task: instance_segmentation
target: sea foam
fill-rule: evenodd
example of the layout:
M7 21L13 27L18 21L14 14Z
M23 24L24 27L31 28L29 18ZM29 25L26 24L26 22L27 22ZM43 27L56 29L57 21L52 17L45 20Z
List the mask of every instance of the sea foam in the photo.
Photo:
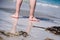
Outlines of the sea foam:
M50 4L42 3L37 3L37 5L42 5L40 6L48 7L59 8L59 6Z

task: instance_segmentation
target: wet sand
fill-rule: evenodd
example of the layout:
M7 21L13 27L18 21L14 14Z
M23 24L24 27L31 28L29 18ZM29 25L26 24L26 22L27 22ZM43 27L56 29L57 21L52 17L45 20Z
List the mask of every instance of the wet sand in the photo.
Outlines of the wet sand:
M44 27L44 28L52 27L52 26L60 26L60 22L57 23L57 22L54 22L54 20L60 20L60 18L55 17L50 15L46 15L47 14L41 13L41 12L35 11L35 17L37 17L38 19L40 19L40 22L34 22L32 23L33 25L31 25L31 23L29 22L28 17L29 16L29 6L27 6L28 4L25 4L24 2L22 6L24 5L24 7L21 7L21 12L20 13L19 19L17 20L13 18L11 18L11 15L15 12L15 3L12 2L12 3L11 2L6 2L6 0L2 3L2 2L0 2L0 30L4 30L4 31L9 32L14 25L17 25L17 31L21 31L22 30L22 31L26 31L27 30L27 27L32 27L31 30L30 29L29 36L25 38L25 37L22 36L7 37L6 35L0 34L0 37L3 38L2 40L49 40L49 39L53 39L53 40L60 40L60 36L58 35L53 34L53 33L44 30L44 29L33 27L32 26L39 26L39 27ZM26 11L26 7L28 8ZM8 3L10 3L8 4ZM13 4L11 5L11 4ZM26 5L26 6L25 5ZM24 9L25 8L25 9Z
M1 37L5 40L45 40L47 37L51 39L58 40L60 39L60 36L56 35L55 35L52 33L48 32L43 29L32 27L29 33L30 36L26 37L28 38L24 38L23 36L20 36L8 37L2 34L0 34ZM11 16L14 12L16 10L13 10L1 8L0 11L0 30L4 30L8 32L10 31L14 23L15 24L14 22L13 24L14 20L16 22L16 20L12 18L11 17ZM26 28L33 25L28 25L30 24L29 23L28 16L26 14L30 13L27 11L21 10L21 13L25 13L25 15L21 14L20 18L18 19L17 30L18 31L22 31L20 30L25 31L26 31ZM32 26L39 26L47 28L48 27L54 26L58 26L59 24L54 23L44 19L43 20L40 18L41 19L40 22L35 22L31 23L34 25Z

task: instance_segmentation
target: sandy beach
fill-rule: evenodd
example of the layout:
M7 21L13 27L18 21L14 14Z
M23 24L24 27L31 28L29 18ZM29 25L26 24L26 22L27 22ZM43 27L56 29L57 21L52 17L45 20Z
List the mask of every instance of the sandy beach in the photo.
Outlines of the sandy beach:
M52 14L49 15L46 15L46 14L39 11L35 11L35 17L36 17L41 20L39 22L33 22L32 24L34 25L29 25L31 23L29 22L28 17L29 16L29 7L27 5L29 4L26 4L26 6L23 6L26 7L27 6L28 8L27 10L22 7L21 7L21 12L20 13L19 19L17 20L13 18L11 18L11 15L15 12L15 3L4 2L4 3L1 3L1 5L0 5L0 30L3 30L9 32L11 30L12 27L15 23L12 22L19 22L17 23L17 31L21 31L22 30L22 31L26 31L26 28L30 26L39 26L39 27L44 27L44 28L52 27L52 26L60 26L60 18L59 17L55 17L55 15L51 16ZM0 36L3 38L3 40L45 40L46 38L49 38L54 40L60 40L60 35L56 35L52 33L51 32L45 31L44 29L33 27L31 29L28 37L25 38L25 37L22 36L9 37L5 36L6 35L0 34ZM23 5L22 6L26 3L23 3ZM13 4L11 5L11 4ZM57 21L57 20L59 20ZM9 3L9 4L8 3Z

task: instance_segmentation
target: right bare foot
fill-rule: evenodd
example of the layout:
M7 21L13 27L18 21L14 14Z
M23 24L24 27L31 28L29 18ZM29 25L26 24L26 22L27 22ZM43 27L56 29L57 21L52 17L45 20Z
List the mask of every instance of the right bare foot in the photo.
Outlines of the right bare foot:
M13 18L19 18L19 16L15 14L10 16Z

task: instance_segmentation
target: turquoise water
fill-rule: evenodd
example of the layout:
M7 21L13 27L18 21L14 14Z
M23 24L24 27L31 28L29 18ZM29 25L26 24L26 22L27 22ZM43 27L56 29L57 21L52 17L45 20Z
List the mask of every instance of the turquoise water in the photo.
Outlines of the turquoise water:
M45 3L49 4L58 5L60 6L60 0L37 0L37 2L41 3Z

